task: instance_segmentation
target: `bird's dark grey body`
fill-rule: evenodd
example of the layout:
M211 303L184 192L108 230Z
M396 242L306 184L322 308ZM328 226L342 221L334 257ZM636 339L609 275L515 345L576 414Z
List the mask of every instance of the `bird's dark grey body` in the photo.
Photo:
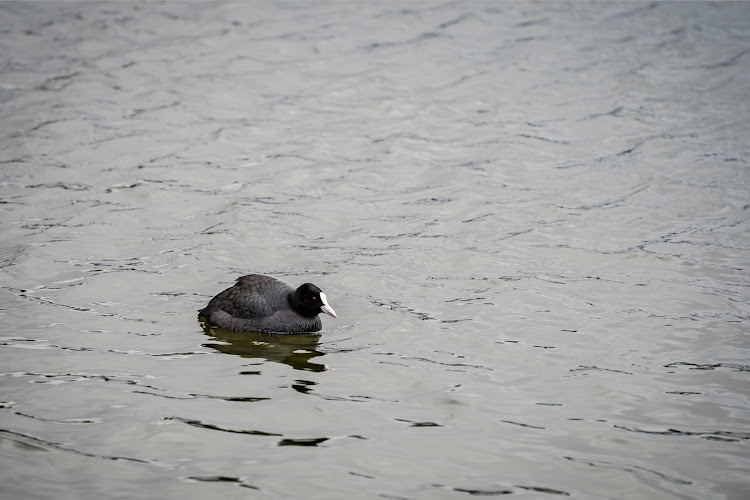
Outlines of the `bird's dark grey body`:
M210 324L233 331L249 331L273 333L313 333L322 329L322 323L317 313L324 312L336 318L335 313L327 303L325 295L314 285L307 283L296 289L274 278L260 275L248 275L239 278L235 285L221 292L212 299L207 306L199 311L200 315L205 317Z

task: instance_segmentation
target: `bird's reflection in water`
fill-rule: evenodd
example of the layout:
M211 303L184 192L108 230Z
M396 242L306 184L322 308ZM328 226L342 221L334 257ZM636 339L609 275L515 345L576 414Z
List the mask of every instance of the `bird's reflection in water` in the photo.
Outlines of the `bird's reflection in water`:
M286 364L297 370L320 372L327 369L324 364L309 361L326 353L316 350L321 336L317 334L303 334L299 335L285 334L267 334L256 332L236 332L212 326L201 319L204 332L218 342L210 342L202 345L224 353L236 355L247 358L259 358L274 362Z

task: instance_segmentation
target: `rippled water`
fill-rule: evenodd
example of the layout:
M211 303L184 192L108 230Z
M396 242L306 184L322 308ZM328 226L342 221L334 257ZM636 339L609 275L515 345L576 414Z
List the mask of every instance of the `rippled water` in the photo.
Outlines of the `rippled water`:
M0 495L4 498L376 498L425 499L512 495L530 498L744 498L750 488L749 304L750 232L750 3L251 2L237 3L4 3L0 4L0 207L2 211L0 306L4 327L0 351ZM241 274L266 273L294 285L311 280L324 290L340 318L325 317L320 337L225 333L198 323L197 310Z

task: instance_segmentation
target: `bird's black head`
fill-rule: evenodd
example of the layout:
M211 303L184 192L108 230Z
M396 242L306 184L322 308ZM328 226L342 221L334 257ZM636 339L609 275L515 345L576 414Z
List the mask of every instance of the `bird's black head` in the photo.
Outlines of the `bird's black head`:
M318 287L310 283L305 283L297 288L293 294L291 300L292 308L301 315L309 317L315 317L321 312L328 314L335 318L337 317L332 307L328 304L326 296Z

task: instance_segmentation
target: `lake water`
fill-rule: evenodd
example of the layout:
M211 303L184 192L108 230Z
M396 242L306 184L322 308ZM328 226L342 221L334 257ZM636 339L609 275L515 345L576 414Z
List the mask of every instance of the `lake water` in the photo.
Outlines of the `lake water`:
M460 499L481 496L595 499L745 499L750 483L750 3L341 2L139 3L0 3L0 315L0 497L11 499L119 499L152 498ZM196 311L243 273L269 274L295 286L310 280L324 290L339 319L324 316L321 336L234 335L201 326Z

